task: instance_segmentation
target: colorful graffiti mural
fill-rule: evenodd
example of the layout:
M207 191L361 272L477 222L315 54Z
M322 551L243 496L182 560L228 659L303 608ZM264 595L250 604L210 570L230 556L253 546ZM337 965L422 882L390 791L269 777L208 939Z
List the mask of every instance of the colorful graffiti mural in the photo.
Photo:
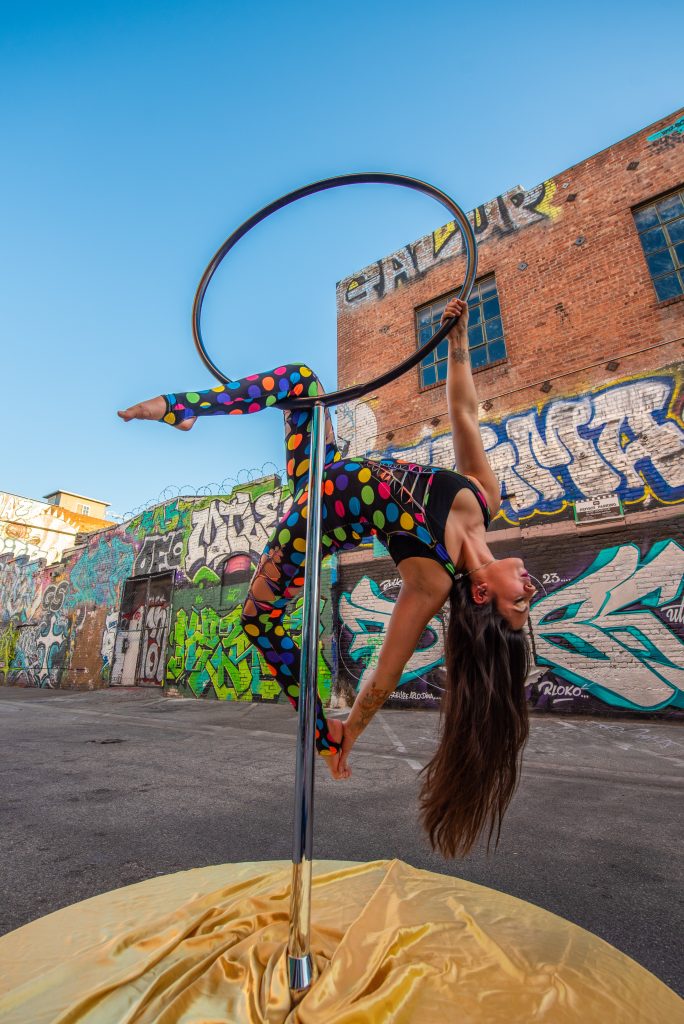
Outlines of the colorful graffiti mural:
M684 716L684 525L672 518L664 528L669 535L658 537L653 524L640 518L626 541L622 530L586 535L569 524L562 539L544 540L543 533L516 544L509 539L495 549L498 556L519 555L544 587L533 606L530 621L535 667L529 676L528 699L534 709L576 713L643 712ZM337 607L336 624L339 664L335 693L341 703L351 703L367 673L374 669L400 583L387 557L370 557L365 562L340 562L338 583L335 589ZM423 706L437 703L446 682L443 661L447 608L430 622L389 706Z
M53 688L59 684L59 677L67 650L67 640L69 629L68 621L61 615L48 613L34 625L24 625L20 628L13 659L10 664L7 676L7 680L26 686Z
M463 242L460 230L454 220L432 232L398 250L340 282L337 287L338 308L350 308L380 300L397 288L419 278L439 263L463 254ZM499 238L542 221L555 221L562 213L560 206L553 204L557 186L553 180L548 180L528 191L519 187L495 198L492 202L480 205L468 215L480 245L491 239Z
M543 679L536 697L578 698L580 689L615 707L633 710L655 710L671 706L684 709L684 631L681 612L684 601L684 548L674 540L662 540L653 544L643 556L637 543L629 543L602 548L588 567L533 604L532 617L537 664L549 666L550 673Z
M278 699L280 688L270 674L259 650L250 644L240 625L241 607L237 606L221 616L213 607L192 608L189 614L183 607L178 610L173 626L166 680L179 687L186 687L196 696L210 695L220 699L251 700L256 693L263 700Z
M642 502L647 496L662 504L684 502L684 423L681 417L683 390L681 367L673 367L654 375L628 378L577 397L556 398L527 410L511 414L498 421L481 421L480 429L489 460L501 483L503 499L500 517L515 525L538 515L553 515L565 510L570 502L599 495L617 494L626 506ZM363 444L369 456L385 455L425 464L454 467L451 433L428 434L411 446L388 446L377 450L377 427L371 428L365 414L363 438L353 432L346 443L357 448ZM361 419L352 412L339 421L347 430Z
M377 664L380 649L401 582L396 575L378 580L365 575L348 591L342 590L338 599L338 642L340 677L338 687L346 688L350 699ZM414 706L437 705L444 686L443 660L444 656L444 615L440 614L431 620L423 634L416 650L406 665L396 692L388 702L388 706Z
M235 488L231 494L217 497L177 498L144 512L126 524L102 532L83 542L53 565L5 556L0 584L0 680L26 686L169 685L181 694L227 699L277 700L281 693L259 652L249 644L240 626L240 608L250 574L290 496L275 476ZM319 665L323 693L330 693L330 652L320 652ZM331 626L330 601L325 599L322 613L327 636ZM296 603L289 618L295 631L300 629L301 608ZM329 572L322 577L329 588Z

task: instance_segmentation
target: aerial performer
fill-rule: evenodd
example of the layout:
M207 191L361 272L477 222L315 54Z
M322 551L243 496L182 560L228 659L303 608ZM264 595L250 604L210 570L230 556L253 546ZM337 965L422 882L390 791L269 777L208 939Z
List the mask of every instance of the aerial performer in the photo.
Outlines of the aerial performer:
M516 787L521 753L529 731L524 685L529 670L529 650L524 630L535 589L520 558L495 559L486 541L486 530L500 506L500 486L488 462L479 431L477 394L471 372L467 336L468 306L456 298L447 304L441 323L457 318L449 336L447 397L457 472L389 459L344 458L338 450L328 410L322 504L322 556L358 546L373 529L397 565L402 583L375 667L364 683L345 722L327 718L318 697L316 709L316 746L336 780L350 777L349 755L360 734L396 688L427 624L450 601L445 657L447 674L437 749L424 770L421 798L422 820L433 846L449 857L466 854L484 830L498 841L503 817ZM157 420L188 431L200 415L242 415L277 406L285 411L287 474L294 497L261 555L242 609L242 626L294 707L298 707L300 650L284 625L287 606L302 588L306 553L311 409L288 409L289 400L323 393L319 380L307 365L292 363L203 391L170 394L145 401L118 413L123 420Z

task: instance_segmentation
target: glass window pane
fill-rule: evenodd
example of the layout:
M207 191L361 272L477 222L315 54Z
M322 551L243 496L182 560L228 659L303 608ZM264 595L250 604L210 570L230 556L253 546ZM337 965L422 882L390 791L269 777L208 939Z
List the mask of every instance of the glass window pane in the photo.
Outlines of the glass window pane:
M440 360L447 358L448 354L448 341L446 338L438 344L436 351L436 358Z
M654 206L650 206L634 213L634 219L639 231L642 231L654 226L658 223L658 219Z
M434 354L430 353L422 359L420 364L421 368L431 366L434 362Z
M444 381L447 377L447 373L448 365L446 360L440 361L437 365L437 379L440 381Z
M667 198L656 204L661 220L669 220L675 217L684 215L684 205L680 196L676 194Z
M680 243L682 244L676 245L674 250L676 255L676 259L679 266L684 266L684 243Z
M432 338L434 332L431 327L423 327L419 332L419 348Z
M674 274L669 276L657 279L654 283L657 296L660 302L684 293L682 287L678 274Z
M486 329L487 338L490 342L496 338L502 337L503 333L501 318L497 316L488 321L485 325Z
M667 227L667 232L672 242L678 242L684 240L684 218L671 222Z
M662 228L657 228L657 229L649 231L641 235L642 244L645 252L650 252L662 248L666 245L666 240Z
M470 348L483 344L484 340L482 326L479 325L468 328L469 344Z
M471 365L474 369L486 365L487 361L486 347L484 345L470 350Z
M423 386L427 386L436 382L436 372L434 366L426 368L422 370L422 382Z
M469 321L470 325L475 325L479 323L481 319L481 313L482 309L481 305L478 303L473 306L469 308Z
M418 326L420 327L430 323L432 316L432 312L431 307L427 307L418 312Z
M494 316L499 316L500 311L498 295L496 295L484 302L483 311L484 319L488 319Z
M493 277L480 282L480 293L483 299L490 297L492 293L496 293L496 283Z
M489 350L489 361L493 362L507 358L506 357L506 350L504 341L501 339L494 342L488 346Z
M675 269L671 253L668 248L654 254L647 255L646 259L648 264L651 275L654 277Z

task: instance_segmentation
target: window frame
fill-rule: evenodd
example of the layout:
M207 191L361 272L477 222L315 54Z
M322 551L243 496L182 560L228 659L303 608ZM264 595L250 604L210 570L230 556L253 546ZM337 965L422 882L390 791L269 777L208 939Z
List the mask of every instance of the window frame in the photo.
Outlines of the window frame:
M684 183L678 186L654 197L631 208L632 221L639 241L643 259L658 305L684 300L684 212L668 219L662 217L658 206L668 199L678 197L684 208ZM657 282L674 276L678 281L680 289L679 293L662 298L658 291ZM672 263L672 267L655 274L649 259L664 253L668 255ZM660 231L666 243L648 252L643 240L650 232ZM637 218L648 210L652 210L655 218L653 223L641 227ZM679 224L683 236L679 239L670 236L670 225Z
M469 330L499 318L501 322L501 334L490 341L486 336L482 345L469 346L469 355L471 355L471 373L476 374L508 362L510 357L507 350L498 289L495 272L491 271L474 282L469 302L469 311L472 317L473 308L478 307L484 313L484 304L493 297L497 299L498 313L484 319L480 314L477 323L469 325ZM433 328L430 337L434 336L441 311L437 314L431 313L429 320L421 323L421 315L425 310L444 306L457 295L457 291L449 291L414 309L415 325L417 344L421 346L427 343L428 338L421 339L421 332L428 327ZM438 359L438 353L446 339L430 355L432 361L426 368L421 360L418 364L419 392L427 391L446 384L446 376L439 378L438 365L448 366L448 354ZM503 342L505 355L477 366L472 365L472 349L483 349L488 353L490 345L500 341ZM481 287L491 282L494 287L494 295L482 295ZM423 382L425 369L434 371L435 380L428 383ZM477 293L477 303L471 306L472 294Z

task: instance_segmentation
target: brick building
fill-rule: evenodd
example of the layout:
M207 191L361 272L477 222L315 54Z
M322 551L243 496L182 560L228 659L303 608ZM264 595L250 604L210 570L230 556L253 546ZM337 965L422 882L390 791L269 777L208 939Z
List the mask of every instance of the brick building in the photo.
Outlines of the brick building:
M471 352L481 404L482 437L502 486L503 502L491 534L495 555L520 554L547 590L532 606L531 629L537 666L530 680L530 702L539 709L678 714L684 709L684 598L682 356L684 326L684 118L681 111L530 190L513 189L470 214L480 242L479 273L471 301ZM175 497L125 522L82 536L74 531L57 551L19 547L16 529L0 552L0 683L28 686L164 685L173 694L214 699L275 700L280 692L260 652L249 643L240 626L240 610L252 569L291 495L275 476L236 487L229 495ZM463 268L460 235L451 223L339 283L339 386L367 379L410 353L431 334ZM398 589L398 574L383 548L375 541L326 563L322 584L324 641L319 661L323 697L350 703L362 676L373 666ZM445 354L440 348L419 367L377 394L338 411L340 446L351 453L390 453L427 464L454 465L444 393ZM396 706L435 706L441 693L444 632L442 615L430 622L393 698ZM54 516L79 515L35 502ZM14 524L20 513L8 505L4 514ZM301 609L290 610L296 632Z
M539 674L530 693L534 705L572 710L684 708L684 625L681 503L684 499L684 461L682 419L682 350L684 343L684 119L682 110L528 190L518 187L477 208L470 216L479 242L478 276L470 301L469 341L485 448L502 485L502 510L492 527L495 555L520 554L548 591L535 602L531 623ZM340 387L369 379L410 354L434 332L447 299L456 292L465 267L460 232L452 222L338 283L338 366ZM387 454L428 464L454 466L445 394L446 342L419 366L378 393L340 411L339 431L354 454ZM397 587L394 566L378 548L341 556L338 578L340 685L351 689L371 663ZM439 698L443 626L438 618L408 667L397 701L430 702Z

